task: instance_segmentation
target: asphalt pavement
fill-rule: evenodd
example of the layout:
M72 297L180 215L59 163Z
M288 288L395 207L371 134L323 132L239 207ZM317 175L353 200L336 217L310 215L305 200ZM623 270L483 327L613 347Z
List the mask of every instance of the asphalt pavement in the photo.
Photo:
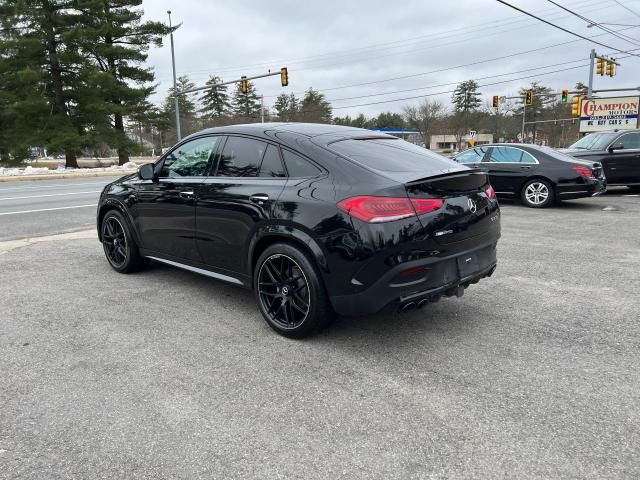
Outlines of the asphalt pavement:
M97 239L65 235L34 244L0 243L0 479L115 478L361 479L489 478L640 479L640 239L640 197L625 196L622 190L601 197L578 200L541 211L504 201L498 269L493 277L469 288L461 299L447 299L407 314L338 319L325 333L303 341L288 340L273 333L263 321L249 292L199 275L155 263L141 273L121 276L109 268Z
M99 195L104 186L118 178L119 177L89 177L81 179L59 179L30 181L0 182L0 241L21 238L39 236L84 229L95 222L96 207Z

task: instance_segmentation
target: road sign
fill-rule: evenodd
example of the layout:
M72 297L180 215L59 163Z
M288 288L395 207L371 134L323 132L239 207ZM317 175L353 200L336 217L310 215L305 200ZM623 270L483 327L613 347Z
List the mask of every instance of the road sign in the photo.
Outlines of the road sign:
M638 128L640 97L635 96L633 97L621 97L584 99L582 102L580 116L580 132L591 132L618 129L633 129Z
M472 130L470 130L469 134L469 138L471 139L475 139L476 133L476 131Z

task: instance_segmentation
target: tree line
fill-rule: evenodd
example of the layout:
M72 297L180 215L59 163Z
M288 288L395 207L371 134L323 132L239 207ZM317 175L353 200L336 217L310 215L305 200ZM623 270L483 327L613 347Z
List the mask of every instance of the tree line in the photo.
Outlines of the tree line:
M45 147L49 155L64 155L67 167L76 167L78 156L104 157L116 152L120 164L127 163L131 154L158 152L176 142L174 91L169 89L165 101L158 105L151 104L150 98L155 92L155 73L147 63L148 48L161 45L171 29L162 22L142 21L142 0L0 0L0 162L19 161L29 157L32 147ZM309 87L300 98L294 93L282 93L274 98L262 98L251 81L248 92L242 93L240 84L224 85L219 77L211 76L206 84L210 88L199 94L178 96L182 130L185 135L203 128L230 124L269 121L332 123L365 128L410 128L419 131L427 147L432 134L454 134L460 147L464 136L471 130L493 133L496 139L514 140L521 129L522 102L509 100L496 110L480 94L477 83L471 80L460 83L453 93L450 103L426 98L416 105L403 107L400 112L384 112L375 117L355 116L333 116L334 109L323 93ZM550 95L550 88L534 82L530 87L534 92L534 104L526 109L527 121L569 118L569 107ZM577 125L552 121L526 127L535 142L544 139L553 146L563 146L577 136ZM177 89L182 91L196 86L186 75L178 78Z

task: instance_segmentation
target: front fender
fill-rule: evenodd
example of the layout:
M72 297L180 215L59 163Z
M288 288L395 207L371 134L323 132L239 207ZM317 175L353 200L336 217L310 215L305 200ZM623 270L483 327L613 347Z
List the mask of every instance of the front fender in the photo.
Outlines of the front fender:
M119 199L112 197L107 197L102 201L98 210L97 223L98 237L99 241L102 241L101 236L101 223L102 219L108 210L115 209L119 211L124 217L137 245L142 246L139 235L132 217L126 205Z

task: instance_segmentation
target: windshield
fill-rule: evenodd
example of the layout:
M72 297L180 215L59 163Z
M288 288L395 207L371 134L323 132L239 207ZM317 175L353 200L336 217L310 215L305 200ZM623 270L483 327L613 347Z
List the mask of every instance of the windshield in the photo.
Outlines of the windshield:
M615 133L594 133L586 136L582 138L568 148L574 149L593 150L604 150L609 144L617 134Z

